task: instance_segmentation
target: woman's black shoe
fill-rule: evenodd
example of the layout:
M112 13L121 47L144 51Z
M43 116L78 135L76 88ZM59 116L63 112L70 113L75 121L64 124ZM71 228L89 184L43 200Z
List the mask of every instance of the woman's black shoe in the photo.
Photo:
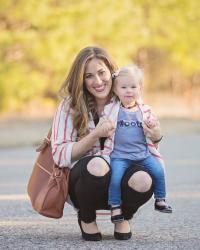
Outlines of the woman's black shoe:
M167 213L172 213L172 207L167 204L165 205L158 205L157 202L161 201L165 201L165 199L156 199L155 204L154 203L155 210L156 210L160 212Z
M115 231L114 234L115 239L120 240L127 240L131 238L132 234L132 232L131 231L127 233L120 233Z
M84 232L81 224L81 221L78 217L78 223L80 227L82 234L82 238L87 241L100 241L102 240L102 236L101 233L99 233L89 234Z

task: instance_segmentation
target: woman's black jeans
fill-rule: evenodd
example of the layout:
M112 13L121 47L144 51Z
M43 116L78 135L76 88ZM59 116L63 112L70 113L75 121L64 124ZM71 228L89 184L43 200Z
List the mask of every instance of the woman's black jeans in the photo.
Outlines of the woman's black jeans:
M69 192L71 200L76 208L79 209L79 215L81 220L86 223L90 223L96 220L96 210L109 210L108 201L108 190L111 172L111 170L103 176L95 176L90 174L87 169L87 165L90 160L97 156L88 156L79 160L71 170L69 180ZM153 184L148 192L138 192L129 187L128 181L132 175L138 171L145 171L141 166L135 165L129 167L125 173L122 179L121 185L122 193L122 208L123 214L125 219L128 220L132 218L134 213L138 210L138 208L148 201L151 197L153 193Z

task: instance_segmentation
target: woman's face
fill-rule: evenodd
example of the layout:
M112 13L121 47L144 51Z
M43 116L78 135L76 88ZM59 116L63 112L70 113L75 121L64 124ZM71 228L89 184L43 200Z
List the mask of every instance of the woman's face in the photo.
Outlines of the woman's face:
M107 101L112 85L112 80L111 73L109 69L102 60L97 58L94 58L90 60L86 66L84 77L84 79L85 85L87 89L94 97L97 103Z

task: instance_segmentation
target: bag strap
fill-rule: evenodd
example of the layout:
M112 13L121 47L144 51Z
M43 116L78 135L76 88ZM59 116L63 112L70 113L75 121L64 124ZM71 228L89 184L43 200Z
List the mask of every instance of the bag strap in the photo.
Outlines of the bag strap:
M51 140L52 130L52 126L49 130L47 135L39 145L36 149L36 152L42 152L49 144L50 146Z
M50 141L52 133L52 126L49 130L47 135L45 139L49 140Z

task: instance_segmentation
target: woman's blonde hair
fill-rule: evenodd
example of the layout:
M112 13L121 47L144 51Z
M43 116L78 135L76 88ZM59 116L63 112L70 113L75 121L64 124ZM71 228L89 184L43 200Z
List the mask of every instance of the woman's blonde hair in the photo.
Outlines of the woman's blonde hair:
M78 137L81 138L89 133L88 125L89 119L89 112L95 112L95 102L94 98L87 90L84 83L84 76L86 67L88 63L91 59L96 58L102 60L108 68L112 74L116 70L116 66L115 64L107 52L103 48L92 46L82 49L76 57L72 65L68 75L64 81L61 87L59 92L62 97L69 97L70 105L73 110L73 115L72 113L73 120L73 124L76 129L78 133ZM110 95L107 99L111 98L111 93Z

